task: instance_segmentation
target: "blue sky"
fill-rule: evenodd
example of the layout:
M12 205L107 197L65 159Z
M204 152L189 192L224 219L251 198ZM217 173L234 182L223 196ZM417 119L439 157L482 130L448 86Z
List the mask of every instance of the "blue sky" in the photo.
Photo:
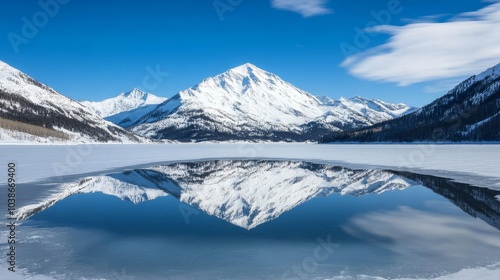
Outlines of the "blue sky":
M444 94L450 87L466 77L479 72L500 62L500 4L494 1L464 0L247 0L92 1L88 0L49 0L31 1L4 1L0 14L0 59L54 88L66 96L78 100L101 100L138 87L160 96L168 97L199 82L206 77L215 75L247 62L274 73L295 85L316 95L327 95L333 98L359 96L421 106ZM156 78L150 72L160 71Z

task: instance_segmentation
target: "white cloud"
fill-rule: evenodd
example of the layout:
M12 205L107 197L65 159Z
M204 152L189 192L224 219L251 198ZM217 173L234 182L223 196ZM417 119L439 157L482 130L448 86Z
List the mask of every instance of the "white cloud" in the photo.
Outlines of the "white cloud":
M331 13L332 11L326 7L326 0L272 0L272 6L277 9L287 10L299 13L304 17L309 17Z
M478 11L462 14L446 22L417 22L402 26L391 26L387 25L377 26L369 30L370 32L385 33L391 35L386 43L378 47L366 50L345 59L342 64L352 74L358 77L375 81L393 82L403 86L420 82L468 76L480 73L488 68L500 63L500 3L496 2Z

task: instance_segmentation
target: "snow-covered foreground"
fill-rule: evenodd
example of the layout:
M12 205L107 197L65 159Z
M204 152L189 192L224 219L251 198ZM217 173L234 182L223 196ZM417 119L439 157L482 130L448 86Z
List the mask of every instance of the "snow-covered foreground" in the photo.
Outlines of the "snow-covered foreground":
M500 145L328 145L306 144L265 144L236 143L232 144L176 144L88 145L64 145L52 146L0 145L0 166L4 166L7 173L7 162L15 162L17 167L17 179L19 183L35 182L44 179L62 178L69 175L94 175L106 173L111 170L163 162L196 160L201 159L236 158L298 159L316 162L336 163L344 166L361 168L366 167L408 170L424 174L452 178L458 181L484 187L500 190L500 173L497 168L500 164ZM0 182L0 186L5 186L7 182Z
M472 268L464 269L456 273L441 276L434 278L430 278L426 279L422 278L417 279L413 278L408 278L392 279L395 280L469 280L473 279L490 280L497 280L500 273L500 262L499 264L495 264L485 267ZM23 275L23 272L18 273L6 272L8 270L4 267L0 266L1 271L0 274L0 280L20 280L24 279L39 280L53 280L55 279L46 276L38 275L34 275L27 276ZM348 276L336 276L330 279L324 279L327 280L389 280L382 277L363 275L359 275L355 278Z
M434 278L429 278L428 280L469 280L473 279L492 280L497 280L499 274L500 269L497 267L490 266L490 267L479 268L469 269L465 269L457 273L447 275ZM3 272L5 273L0 273L0 280L21 280L25 279L38 280L52 280L54 279L46 276L29 276L29 279L19 273ZM387 280L386 278L370 276L360 275L356 278L339 276L332 278L332 280ZM392 279L395 280L425 280L427 279L415 279L406 278L402 279Z
M472 268L464 269L456 273L446 275L433 278L423 279L425 278L414 279L416 278L405 278L391 279L394 280L470 280L474 279L491 280L497 280L499 276L500 272L500 264L495 264L487 267L477 268ZM351 277L337 276L328 280L389 280L389 279L381 277L363 275L359 275L355 278Z

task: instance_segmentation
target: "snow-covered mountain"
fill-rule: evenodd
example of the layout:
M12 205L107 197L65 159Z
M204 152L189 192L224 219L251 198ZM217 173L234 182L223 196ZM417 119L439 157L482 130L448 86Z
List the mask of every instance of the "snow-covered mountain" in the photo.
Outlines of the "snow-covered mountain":
M248 63L213 77L207 78L197 85L181 92L159 106L132 125L131 130L138 134L158 139L169 139L183 141L265 140L270 141L301 141L317 139L319 133L326 132L312 129L316 123L328 131L370 125L379 120L385 120L404 113L411 108L407 106L372 102L360 98L331 104L286 82L276 75Z
M131 92L122 93L115 97L96 102L92 101L80 101L80 103L93 110L98 115L111 122L124 128L127 128L134 123L157 107L157 105L162 103L169 99L156 96L150 93L146 93L136 88L134 88Z
M365 127L396 118L412 112L417 109L402 103L396 104L389 103L376 99L368 99L357 96L349 99L341 98L337 100L333 100L327 96L323 96L318 99L329 109L326 113L303 126L305 130L308 134L316 136L318 139L334 131L339 131L348 130Z
M134 90L128 92L122 93L115 97L96 102L92 101L80 101L80 103L93 110L97 114L103 118L118 114L123 112L132 110L143 106L152 105L157 105L167 100L167 98L161 97L156 96L150 93L146 93L136 88L132 89Z
M406 142L419 141L500 141L500 63L478 75L473 76L459 84L445 95L420 109L396 119L376 124L370 127L344 133L336 133L326 137L322 141L402 141Z
M386 102L376 99L368 99L358 96L349 99L341 97L337 101L325 96L319 97L322 103L330 107L330 111L345 112L350 112L349 118L356 118L358 122L364 125L368 124L371 125L396 118L412 112L417 109L402 103L396 104ZM348 119L345 123L349 123Z
M0 60L0 139L9 141L44 142L70 142L83 143L106 142L140 142L144 140L103 119L81 104L60 94L53 89L39 82Z

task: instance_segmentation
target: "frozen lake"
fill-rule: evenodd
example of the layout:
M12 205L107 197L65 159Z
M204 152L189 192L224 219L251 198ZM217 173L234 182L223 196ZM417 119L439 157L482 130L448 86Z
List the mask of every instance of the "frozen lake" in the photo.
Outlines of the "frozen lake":
M498 161L499 147L494 145L437 145L432 147L415 145L320 145L187 144L183 145L15 146L1 146L3 167L10 158L16 162L21 183L18 187L18 216L23 222L17 229L19 243L17 251L21 273L40 279L435 279L497 279L500 274L500 214ZM0 254L7 254L6 235L1 232ZM3 266L0 279L15 279ZM2 203L1 213L8 213ZM7 197L3 186L1 196Z

